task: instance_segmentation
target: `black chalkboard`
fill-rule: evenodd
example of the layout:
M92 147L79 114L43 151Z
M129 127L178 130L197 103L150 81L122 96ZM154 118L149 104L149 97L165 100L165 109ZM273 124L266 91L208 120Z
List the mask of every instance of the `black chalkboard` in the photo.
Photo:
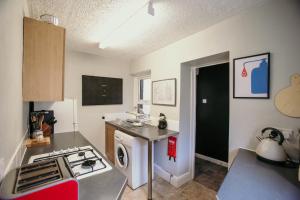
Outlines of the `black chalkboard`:
M115 78L103 77L92 76L82 75L82 104L83 106L92 105L109 105L122 104L123 102L123 80L119 78Z

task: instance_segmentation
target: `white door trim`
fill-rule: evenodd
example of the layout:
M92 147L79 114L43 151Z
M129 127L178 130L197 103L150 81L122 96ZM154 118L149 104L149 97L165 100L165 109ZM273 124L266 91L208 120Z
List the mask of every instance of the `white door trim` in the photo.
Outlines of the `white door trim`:
M197 69L199 68L211 66L220 64L229 63L229 60L225 60L223 61L217 62L191 67L191 99L190 106L191 104L190 113L190 132L191 130L190 137L190 157L189 155L190 161L190 168L192 179L194 178L195 166L195 152L196 132L196 81Z

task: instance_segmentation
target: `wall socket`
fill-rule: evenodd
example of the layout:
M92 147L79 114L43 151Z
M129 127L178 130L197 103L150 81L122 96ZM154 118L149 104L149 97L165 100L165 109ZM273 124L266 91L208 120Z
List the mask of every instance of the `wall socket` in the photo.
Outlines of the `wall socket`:
M279 128L275 128L279 130L283 133L285 139L289 138L294 132L294 130L293 129Z

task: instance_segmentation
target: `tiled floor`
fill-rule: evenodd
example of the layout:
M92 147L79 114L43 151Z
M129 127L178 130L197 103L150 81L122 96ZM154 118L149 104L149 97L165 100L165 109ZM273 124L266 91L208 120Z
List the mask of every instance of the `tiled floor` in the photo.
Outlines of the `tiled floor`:
M222 183L227 173L227 167L224 167L202 159L196 158L195 163L195 176L194 180L204 186L217 192Z
M181 188L176 188L160 177L156 176L153 182L153 199L158 200L216 200L216 192L223 180L228 170L225 168L206 161L196 159L195 173L196 177L195 180L189 182L180 187ZM147 200L147 184L135 190L133 190L127 186L125 190L123 195L122 200Z
M197 182L193 181L191 181L178 188L173 187L173 186L161 178L160 177L156 177L153 183L153 199L156 200L200 200L198 199L205 200L215 200L216 198L215 199L216 192L203 186ZM123 195L122 200L146 200L147 198L147 184L135 190L133 190L127 186L125 190Z

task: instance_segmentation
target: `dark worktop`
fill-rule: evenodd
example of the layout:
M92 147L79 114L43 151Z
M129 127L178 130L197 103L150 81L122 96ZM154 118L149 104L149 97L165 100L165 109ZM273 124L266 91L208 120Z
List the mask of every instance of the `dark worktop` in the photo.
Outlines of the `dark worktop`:
M106 121L106 123L114 126L119 130L127 133L128 134L133 136L140 137L149 141L155 141L167 138L170 136L173 136L179 134L179 132L173 131L166 129L159 129L155 126L150 125L146 124L141 127L134 127L124 126L122 121L116 120L114 121Z
M233 163L222 185L218 192L217 196L219 200L291 200L300 200L300 183L298 180L298 169L285 168L280 166L276 166L257 160L255 152L243 149L239 149L238 154Z
M105 160L112 166L112 170L109 171L102 174L99 174L79 180L79 200L89 200L112 199L120 199L125 188L127 182L127 178L117 169L114 166L108 159ZM28 163L29 158L33 155L46 153L54 151L76 146L76 147L89 145L94 147L101 156L105 158L88 140L84 138L80 132L69 132L65 133L58 133L54 135L51 139L51 144L46 146L39 147L27 148L22 164Z

